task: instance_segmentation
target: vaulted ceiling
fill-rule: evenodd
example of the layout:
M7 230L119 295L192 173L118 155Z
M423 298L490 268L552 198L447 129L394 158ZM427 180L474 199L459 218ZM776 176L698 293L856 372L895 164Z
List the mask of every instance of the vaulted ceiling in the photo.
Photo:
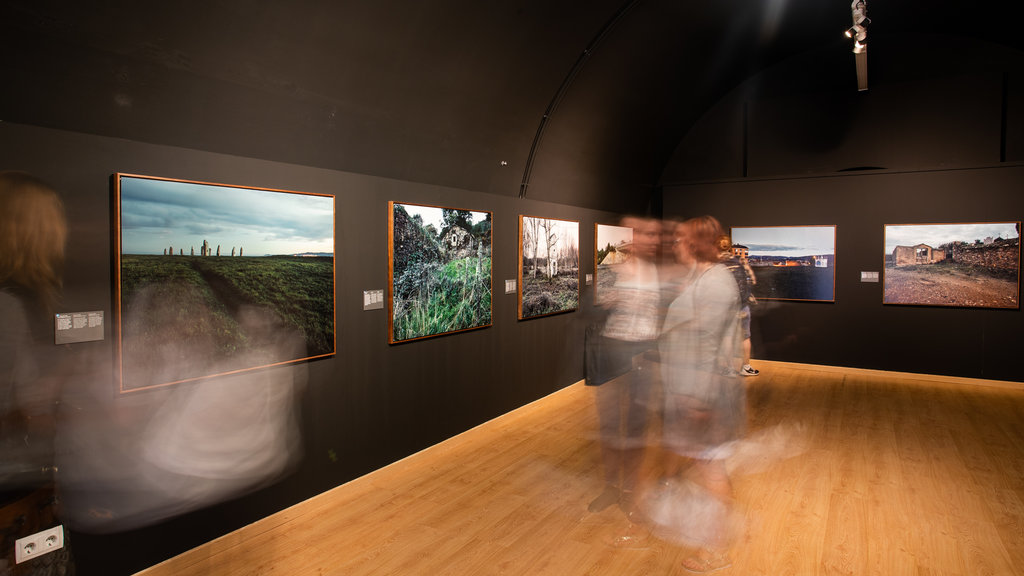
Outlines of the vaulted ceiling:
M642 206L685 131L719 98L747 78L787 58L812 51L851 51L842 31L850 25L850 4L845 0L532 0L332 1L186 0L181 2L1 0L0 63L5 81L0 100L0 120L495 193L605 209ZM945 32L1023 48L1015 17L1005 3L983 0L964 7L947 0L870 0L871 35L919 34L943 25ZM849 90L855 90L853 55L849 55Z

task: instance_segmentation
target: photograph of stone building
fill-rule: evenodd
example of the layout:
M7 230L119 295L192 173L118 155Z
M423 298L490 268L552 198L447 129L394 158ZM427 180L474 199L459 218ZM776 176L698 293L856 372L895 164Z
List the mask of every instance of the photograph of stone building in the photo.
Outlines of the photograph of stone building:
M895 266L900 266L918 264L933 264L945 260L946 256L945 251L934 248L926 244L919 244L914 246L897 246L892 253L892 261Z
M907 304L993 308L1017 308L1019 304L1019 265L1020 259L1019 222L987 223L910 225L885 226L885 252L883 282L883 301L887 304Z

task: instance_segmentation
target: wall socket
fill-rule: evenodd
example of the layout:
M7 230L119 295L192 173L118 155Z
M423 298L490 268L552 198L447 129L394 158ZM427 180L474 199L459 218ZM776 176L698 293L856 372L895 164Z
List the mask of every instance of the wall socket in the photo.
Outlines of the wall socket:
M16 540L15 547L16 564L29 560L60 549L64 546L64 534L62 525L57 526Z

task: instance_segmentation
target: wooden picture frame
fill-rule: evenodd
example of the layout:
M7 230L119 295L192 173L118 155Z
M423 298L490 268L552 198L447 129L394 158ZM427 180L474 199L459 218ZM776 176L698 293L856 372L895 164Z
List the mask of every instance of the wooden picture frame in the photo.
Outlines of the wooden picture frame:
M493 313L492 299L493 287L491 264L492 240L492 212L389 201L388 207L388 336L390 345L491 326Z
M614 271L615 267L630 259L630 250L633 240L633 228L625 226L595 223L594 264L594 294L595 302L598 301L600 291L614 283L615 279Z
M330 195L119 173L113 176L116 370L119 391L130 392L266 367L335 355L335 279L334 240L335 197Z
M976 308L1019 309L1020 283L1020 221L943 224L900 224L884 226L883 275L883 304Z
M574 311L579 308L580 292L579 221L519 215L518 268L517 290L518 294L517 317L522 320Z
M730 232L734 254L747 259L754 273L753 296L760 300L835 302L836 246L836 225L811 225L806 226L749 226L733 227Z

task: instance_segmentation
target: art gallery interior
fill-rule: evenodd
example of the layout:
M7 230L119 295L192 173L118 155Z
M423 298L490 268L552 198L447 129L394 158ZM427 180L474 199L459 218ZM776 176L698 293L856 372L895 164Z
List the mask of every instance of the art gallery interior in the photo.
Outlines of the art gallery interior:
M305 385L296 407L302 449L292 472L257 491L133 529L108 533L70 533L81 574L115 576L143 570L579 382L584 377L583 338L593 304L592 286L581 281L579 310L520 321L515 292L505 293L505 282L517 278L518 216L527 215L580 222L581 275L594 273L594 228L629 212L668 219L713 214L727 227L835 225L835 299L829 302L765 301L753 312L753 355L756 360L995 381L1022 386L1020 305L1005 309L883 304L881 283L862 280L862 272L882 272L885 225L1021 221L1024 213L1024 48L1014 7L988 0L965 5L947 0L869 3L867 90L858 90L849 3L842 0L596 1L442 2L150 3L4 0L0 5L3 87L0 93L0 169L25 170L47 181L63 195L71 227L61 312L104 311L104 332L101 340L53 347L53 363L75 359L64 386L84 390L92 403L113 410L145 396L119 393L116 382L114 174L122 173L326 195L335 198L335 354L300 364ZM364 309L364 291L387 290L389 201L492 212L493 324L484 328L389 345L386 309Z

